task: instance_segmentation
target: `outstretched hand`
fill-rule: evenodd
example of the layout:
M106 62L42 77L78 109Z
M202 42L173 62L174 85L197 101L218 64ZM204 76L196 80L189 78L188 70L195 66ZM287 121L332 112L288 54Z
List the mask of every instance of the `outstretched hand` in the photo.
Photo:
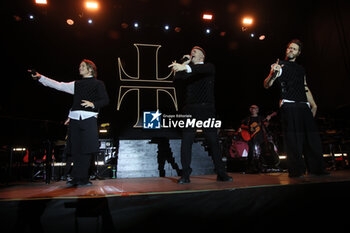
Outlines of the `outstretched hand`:
M173 61L172 64L169 65L168 68L172 68L172 70L176 72L185 70L187 69L185 64L180 64L175 61Z
M34 70L29 69L26 71L30 72L33 79L36 80L40 79L41 75L42 74L40 74Z

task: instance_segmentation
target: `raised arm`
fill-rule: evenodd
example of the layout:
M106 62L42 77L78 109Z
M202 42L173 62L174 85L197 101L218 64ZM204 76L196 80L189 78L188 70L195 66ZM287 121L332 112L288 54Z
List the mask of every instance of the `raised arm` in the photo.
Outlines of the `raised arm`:
M167 67L171 67L175 72L175 79L185 79L190 77L191 76L195 76L196 78L201 77L205 77L203 76L196 76L199 74L209 74L207 75L213 74L215 73L215 69L214 65L210 63L200 64L195 65L191 66L184 64L173 63Z
M32 74L32 78L39 81L39 82L45 86L55 89L59 91L65 92L70 94L74 94L74 91L75 81L69 82L59 82L52 79L46 77L42 75L37 72L34 73L36 74ZM27 70L30 72L31 72L31 70Z
M282 74L282 68L284 65L282 64L281 66L279 63L279 59L277 59L276 63L273 64L272 63L270 72L268 76L264 81L264 87L267 89L271 87L276 79Z

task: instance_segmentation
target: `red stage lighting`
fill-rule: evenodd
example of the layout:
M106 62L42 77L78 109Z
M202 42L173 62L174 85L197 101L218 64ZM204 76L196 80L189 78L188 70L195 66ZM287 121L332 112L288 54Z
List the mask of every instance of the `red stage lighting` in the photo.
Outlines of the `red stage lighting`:
M175 33L176 31L177 33L181 32L182 28L181 30L181 27L175 27L174 31L175 29Z
M209 13L204 13L202 17L205 21L206 20L211 21L213 19L213 15Z

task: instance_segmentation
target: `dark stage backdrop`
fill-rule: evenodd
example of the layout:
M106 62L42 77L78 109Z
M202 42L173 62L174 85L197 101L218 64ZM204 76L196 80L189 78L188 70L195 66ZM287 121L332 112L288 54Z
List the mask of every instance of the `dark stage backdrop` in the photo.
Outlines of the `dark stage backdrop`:
M120 58L127 73L134 77L137 73L137 53L133 43L161 45L158 59L159 76L164 77L169 74L168 64L188 53L195 44L202 47L207 51L207 61L216 65L216 101L218 117L226 128L237 128L241 121L248 113L248 107L252 104L259 104L262 115L278 109L278 91L275 87L268 91L263 88L263 81L268 74L271 64L279 58L283 59L286 45L291 39L298 38L305 42L301 57L297 60L306 68L308 83L318 104L319 116L333 117L345 115L348 110L350 93L347 89L350 85L349 51L350 45L350 17L347 13L350 9L348 1L262 1L255 0L221 1L219 5L214 1L197 0L165 1L138 0L104 1L100 10L94 13L85 12L79 1L49 1L48 7L37 7L30 1L13 1L1 4L5 12L4 27L1 39L3 61L0 110L2 124L8 126L7 119L48 120L60 124L66 119L72 100L71 96L44 87L33 81L26 73L26 69L34 67L41 73L60 81L70 81L78 78L78 65L83 58L92 59L98 67L98 78L105 82L111 101L109 106L101 110L99 122L111 122L116 134L121 136L133 127L136 115L136 93L129 93L117 112L117 103L119 88L123 84L119 79L118 58ZM241 31L241 17L248 14L255 18L254 26L245 31ZM173 104L168 95L162 93L161 110L168 112L174 111ZM209 23L202 21L201 14L206 11L214 13L214 21ZM154 92L142 96L144 103L152 105L155 100ZM182 88L177 88L177 96L180 110L183 96ZM75 24L69 27L65 22L68 17L74 19ZM3 139L7 137L10 126L0 132ZM170 26L171 30L165 32L162 28L167 22ZM267 39L260 41L257 37L261 34L265 34ZM135 21L139 22L139 29L132 28ZM146 68L145 72L152 76L152 68ZM211 34L205 34L204 29L211 27ZM30 12L36 17L32 20L28 19ZM86 22L90 16L93 20L92 25ZM251 38L249 33L255 33L255 37ZM152 61L145 59L144 64ZM141 133L136 131L135 138ZM153 67L153 63L144 67Z

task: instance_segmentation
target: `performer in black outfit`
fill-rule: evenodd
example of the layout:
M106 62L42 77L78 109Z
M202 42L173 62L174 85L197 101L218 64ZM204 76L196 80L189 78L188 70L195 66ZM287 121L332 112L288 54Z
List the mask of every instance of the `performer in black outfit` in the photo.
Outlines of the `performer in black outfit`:
M303 67L296 63L296 58L301 54L302 45L299 40L292 40L288 45L286 51L286 56L285 61L278 61L272 65L270 73L263 83L266 89L272 86L276 80L281 90L281 98L280 103L282 120L288 165L289 177L302 177L305 173L307 169L309 174L320 175L325 175L330 174L324 170L322 147L317 125L314 119L317 110L317 106L314 100L311 92L307 85L305 71ZM303 154L305 161L304 163Z
M181 64L174 62L169 66L176 72L175 79L180 79L184 81L186 86L186 103L183 110L184 114L192 115L192 118L196 118L198 120L206 120L209 118L215 118L214 79L215 81L215 68L213 64L208 63L204 64L205 52L202 48L195 46L191 51L191 55L184 55L189 60ZM227 175L224 164L222 161L220 147L216 128L204 128L203 131L205 137L216 169L218 181L232 181L232 178ZM192 154L192 145L195 137L196 129L194 128L188 128L183 130L183 134L181 146L182 177L178 180L178 184L191 183L189 178L192 170L190 166Z
M90 185L88 171L92 154L97 153L99 148L97 120L98 112L100 108L108 104L109 100L104 83L101 81L96 79L97 73L95 64L89 60L85 59L80 63L79 72L83 78L79 80L67 83L63 82L58 82L48 78L38 73L32 74L33 78L38 80L43 85L74 95L73 100L73 104L69 114L70 121L69 126L69 133L68 137L70 141L68 151L73 155L73 170L72 172L73 180L67 184L77 186Z

